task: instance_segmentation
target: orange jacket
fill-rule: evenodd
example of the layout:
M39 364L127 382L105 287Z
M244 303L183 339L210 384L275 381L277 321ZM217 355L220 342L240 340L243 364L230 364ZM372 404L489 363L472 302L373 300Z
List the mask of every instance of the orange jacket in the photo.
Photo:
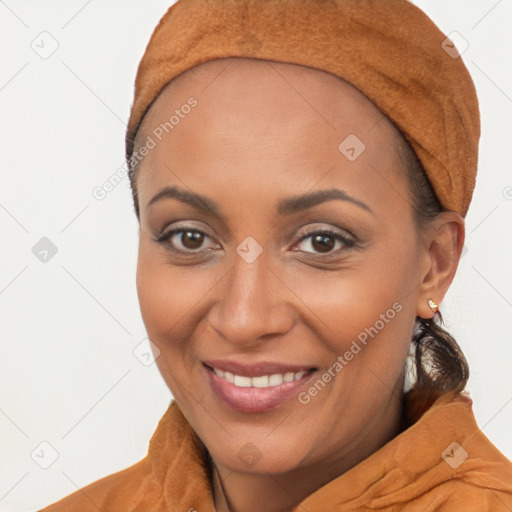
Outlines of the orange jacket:
M498 451L478 427L473 414L471 401L461 395L444 395L435 402L418 421L351 469L316 491L295 508L293 512L383 511L426 512L430 511L463 512L499 512L512 510L512 463ZM204 447L184 417L177 403L173 401L159 423L150 443L147 457L126 469L96 481L43 510L42 512L155 512L173 511L192 512L215 512Z

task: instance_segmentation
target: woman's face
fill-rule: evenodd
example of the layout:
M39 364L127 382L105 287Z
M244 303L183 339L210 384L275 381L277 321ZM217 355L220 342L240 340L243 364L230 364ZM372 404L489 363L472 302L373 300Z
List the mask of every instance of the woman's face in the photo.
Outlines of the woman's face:
M180 76L166 88L147 113L137 139L138 152L146 155L138 170L137 183L140 211L140 238L137 283L142 315L162 375L189 422L206 445L216 463L236 471L273 474L344 460L360 461L396 434L401 407L404 365L416 316L426 301L419 286L430 265L429 255L414 223L403 165L396 155L397 132L387 118L358 90L329 74L295 65L243 59L222 59L203 64Z

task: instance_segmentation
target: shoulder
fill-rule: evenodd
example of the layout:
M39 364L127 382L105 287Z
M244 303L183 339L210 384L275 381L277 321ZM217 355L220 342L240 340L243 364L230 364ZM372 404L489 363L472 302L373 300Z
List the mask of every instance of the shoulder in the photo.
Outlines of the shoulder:
M446 400L446 407L451 408L451 413L439 418L442 425L438 432L442 444L438 445L439 449L444 448L440 453L441 459L435 468L431 498L433 505L431 510L451 512L461 511L468 512L499 512L512 510L512 462L502 453L497 448L477 425L472 409L472 400L460 395L455 400ZM431 420L439 419L432 415Z
M116 512L121 511L128 512L140 506L149 499L158 500L161 495L160 484L153 478L150 461L146 458L125 469L100 479L82 488L41 510L38 512L96 512L100 510L104 512ZM148 512L152 509L147 508Z
M438 492L434 492L429 496L428 503L429 508L425 509L440 512L510 512L512 509L512 487L509 482L500 481L495 487L494 482L487 479L485 474L481 475L472 475L468 481L459 480L455 482L446 482ZM411 511L417 509L411 508ZM410 510L406 508L403 510Z

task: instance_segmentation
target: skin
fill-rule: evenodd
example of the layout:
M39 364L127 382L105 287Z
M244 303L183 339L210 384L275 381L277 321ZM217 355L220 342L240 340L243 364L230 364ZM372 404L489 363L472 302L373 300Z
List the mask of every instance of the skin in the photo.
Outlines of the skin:
M207 62L181 75L165 88L146 115L136 138L139 146L192 95L199 103L144 159L138 168L136 180L140 209L140 234L137 285L143 319L150 338L160 352L156 362L165 382L212 457L215 504L218 511L286 511L319 488L357 464L399 433L405 363L416 316L432 318L427 299L441 302L455 274L464 241L464 220L454 212L443 212L428 229L420 231L415 223L405 173L395 151L400 134L391 122L356 88L327 73L290 64L231 58ZM213 394L200 361L211 359L230 359L246 363L268 360L317 368L313 381L326 372L364 329L373 325L397 302L402 308L306 406L294 397L275 409L261 413L242 413L230 409ZM286 198L335 187L369 206L371 212L349 201L331 200L291 214L279 215L275 205ZM172 185L216 201L222 214L200 211L171 197L149 204L161 190ZM195 246L181 233L161 244L154 239L164 232L183 225L205 231L207 236ZM332 248L314 242L314 235L301 241L301 236L328 229L349 236L356 244L352 246L337 241ZM356 134L367 148L355 161L349 161L337 147L350 134ZM264 251L253 263L247 263L235 250L248 235L254 238ZM250 441L261 457L249 468L236 454ZM173 246L189 254L172 252Z

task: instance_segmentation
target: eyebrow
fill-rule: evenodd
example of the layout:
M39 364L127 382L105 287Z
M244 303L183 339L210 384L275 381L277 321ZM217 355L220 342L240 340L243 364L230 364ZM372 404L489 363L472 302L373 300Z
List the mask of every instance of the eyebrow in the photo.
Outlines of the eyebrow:
M220 207L212 200L202 195L184 190L176 186L168 187L163 189L152 198L148 204L148 207L161 200L173 198L178 200L183 203L188 204L197 209L206 213L212 213L218 217L223 218L220 211Z
M350 202L373 215L375 215L371 208L363 202L351 196L341 189L332 188L330 189L322 190L291 197L279 201L277 207L278 214L282 216L292 214L315 206L330 200L338 200ZM148 204L148 207L164 199L175 199L183 203L190 205L196 209L208 213L212 213L225 221L218 204L204 195L189 192L176 186L164 188L152 198Z
M330 188L332 189L322 190L281 200L278 204L277 210L280 215L288 215L304 209L310 208L327 201L332 200L336 200L347 201L352 203L374 215L374 213L368 205L361 201L351 196L344 191L336 188Z

